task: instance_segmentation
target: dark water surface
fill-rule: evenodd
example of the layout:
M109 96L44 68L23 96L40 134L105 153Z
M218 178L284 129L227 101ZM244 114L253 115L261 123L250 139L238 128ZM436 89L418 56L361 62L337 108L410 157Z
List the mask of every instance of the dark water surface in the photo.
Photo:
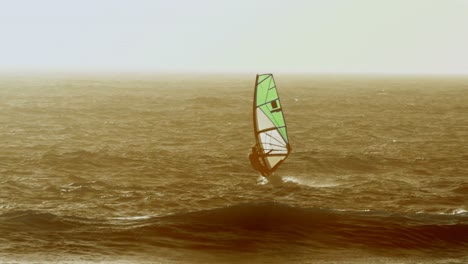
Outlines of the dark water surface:
M275 76L284 110L293 152L276 174L285 182L274 185L263 180L250 167L247 155L254 142L251 115L254 75L180 76L176 75L140 76L72 76L1 76L0 84L0 262L23 262L196 263L468 263L468 78L448 77Z

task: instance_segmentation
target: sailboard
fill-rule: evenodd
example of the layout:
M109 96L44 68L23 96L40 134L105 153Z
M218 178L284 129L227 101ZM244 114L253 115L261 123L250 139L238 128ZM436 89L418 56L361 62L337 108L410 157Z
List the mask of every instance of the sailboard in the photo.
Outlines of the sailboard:
M256 76L256 80L254 92L253 111L253 122L255 139L257 148L262 165L268 170L268 174L272 175L278 168L291 152L285 119L277 88L272 74L261 74Z

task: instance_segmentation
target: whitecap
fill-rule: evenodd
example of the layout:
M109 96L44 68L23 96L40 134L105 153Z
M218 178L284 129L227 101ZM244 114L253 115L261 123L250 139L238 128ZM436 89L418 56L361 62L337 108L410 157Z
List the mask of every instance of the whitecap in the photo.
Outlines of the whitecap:
M300 178L293 176L284 176L282 178L285 183L289 182L291 183L295 183L301 185L305 185L311 187L320 188L335 187L339 185L338 183L330 181L323 181L323 182L315 180L300 179Z
M462 208L457 208L453 210L451 214L455 215L459 215L467 213L468 211Z
M145 216L131 216L115 217L110 219L117 220L131 220L129 221L145 220L149 219L153 216L148 216L149 215Z

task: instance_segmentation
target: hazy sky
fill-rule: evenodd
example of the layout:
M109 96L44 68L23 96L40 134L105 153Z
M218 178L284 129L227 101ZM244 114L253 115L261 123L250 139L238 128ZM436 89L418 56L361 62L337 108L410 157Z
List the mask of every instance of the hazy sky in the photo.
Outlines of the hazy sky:
M468 0L286 0L282 1L268 0L146 0L0 0L0 71L34 70L93 71L154 71L281 72L432 73L447 74L468 74Z

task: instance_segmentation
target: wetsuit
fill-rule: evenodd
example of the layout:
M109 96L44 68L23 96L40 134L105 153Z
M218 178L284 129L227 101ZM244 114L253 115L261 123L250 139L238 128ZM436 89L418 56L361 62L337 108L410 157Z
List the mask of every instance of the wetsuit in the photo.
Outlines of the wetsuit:
M253 146L255 147L252 147L252 152L253 153L249 154L249 159L251 163L253 168L257 171L261 173L262 176L269 176L268 169L263 165L262 164L260 160L261 158L260 154L258 150L257 146Z

